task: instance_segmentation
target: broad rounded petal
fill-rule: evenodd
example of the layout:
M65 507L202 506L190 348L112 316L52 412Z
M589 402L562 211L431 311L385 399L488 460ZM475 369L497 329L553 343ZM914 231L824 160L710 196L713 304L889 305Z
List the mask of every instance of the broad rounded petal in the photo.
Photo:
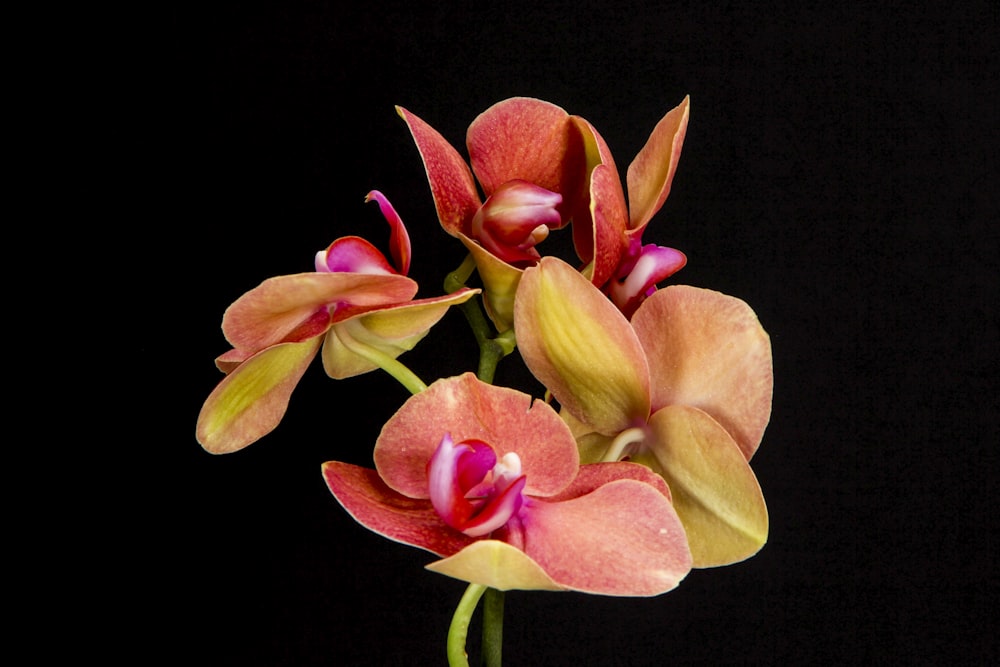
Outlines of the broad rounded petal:
M426 569L464 581L487 586L499 590L563 590L545 572L539 565L519 549L498 540L481 540L472 543L451 557L427 565Z
M692 559L684 529L669 499L654 486L632 479L620 479L603 485L592 492L574 499L557 502L533 501L523 509L521 515L524 528L525 553L540 565L553 581L566 588L589 593L622 596L654 596L675 588L691 569Z
M654 413L648 422L652 435L644 452L632 459L649 465L663 476L672 492L674 505L685 527L696 567L713 567L741 561L755 554L766 543L768 532L768 512L758 481L739 448L723 427L707 414L695 408L683 406L669 406Z
M666 114L657 124L648 140L629 167L626 176L629 199L630 229L644 226L662 206L668 195L680 156L689 116L689 97L685 97L681 104Z
M467 145L473 170L487 197L506 182L517 179L528 181L548 190L562 194L566 203L575 199L584 184L585 171L583 146L579 134L565 110L551 103L532 98L516 97L497 103L478 116L470 125L467 135Z
M359 375L378 368L377 364L355 350L359 345L371 348L394 359L414 347L445 314L450 306L465 302L480 290L465 289L444 296L413 301L398 305L372 311L334 323L326 337L322 354L324 369L331 378L342 379Z
M484 296L483 301L487 314L500 334L513 326L514 314L514 302L517 289L523 271L499 259L475 241L464 235L458 236L469 251L475 261L477 269L484 286Z
M391 540L425 549L439 556L448 556L459 551L471 543L472 539L447 526L437 514L428 500L405 497L387 487L374 470L339 462L328 462L323 464L322 471L328 487L337 500L354 519L367 528Z
M644 355L639 341L628 322L611 302L581 274L560 260L546 256L536 267L528 268L522 277L515 302L515 327L519 350L528 368L552 393L562 406L577 418L605 435L615 434L639 422L644 422L649 413L649 378Z
M246 360L232 371L211 393L201 409L196 426L196 439L209 452L219 454L235 452L258 440L276 427L284 415L291 394L318 350L321 339L316 338L299 343L284 343L267 348Z
M770 341L752 309L742 300L715 291L687 286L667 286L646 299L633 316L632 323L646 353L650 368L653 410L668 405L687 405L697 407L708 413L732 435L748 460L757 450L770 416L773 386L773 373Z
M374 461L381 476L390 487L405 495L416 498L428 498L427 464L446 432L456 441L480 440L490 445L500 460L509 452L517 453L528 482L523 492L535 496L548 496L557 493L567 486L577 474L579 462L576 446L569 429L550 406L522 392L481 382L471 372L458 376L436 381L425 390L409 398L384 426L375 446Z
M396 106L397 112L406 123L416 144L424 165L440 222L445 231L452 235L468 232L468 225L481 204L472 173L468 165L455 148L428 124L402 107Z
M359 306L372 306L409 301L417 292L417 284L409 278L397 275L373 275L350 273L303 273L270 278L237 299L224 313L222 325L224 335L234 348L256 351L279 342L294 342L322 334L330 324L329 306L343 302Z

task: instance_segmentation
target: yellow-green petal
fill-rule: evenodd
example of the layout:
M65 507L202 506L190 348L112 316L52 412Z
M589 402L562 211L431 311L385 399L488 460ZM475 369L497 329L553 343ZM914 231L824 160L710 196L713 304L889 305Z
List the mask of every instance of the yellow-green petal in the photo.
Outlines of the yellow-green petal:
M546 386L565 409L600 433L612 435L644 421L649 413L649 377L644 353L632 327L614 305L589 280L563 261L546 256L534 267L525 270L518 288L515 304L515 328L519 349L529 369Z
M258 440L276 427L285 413L291 393L317 352L322 339L317 337L306 341L274 345L252 356L230 373L213 391L202 407L196 427L196 438L208 452L219 454L235 452Z
M513 315L515 295L522 275L522 270L508 264L495 256L476 242L463 234L457 236L467 248L472 256L484 287L483 301L487 314L500 334L508 330L513 326Z
M650 437L644 444L643 451L632 457L633 461L648 465L663 476L671 491L674 505L687 533L695 568L719 566L741 561L755 554L766 543L769 523L767 509L758 481L738 446L723 427L703 411L687 406L668 406L654 413L649 420Z
M524 590L563 590L545 572L540 565L520 550L506 543L495 540L481 540L471 544L452 556L432 563L426 566L428 570L469 582L487 586L502 591L517 589Z
M414 301L370 312L338 322L332 326L327 335L322 354L324 369L331 378L340 379L357 376L380 367L371 358L357 353L358 346L376 350L378 354L394 359L415 346L444 315L450 306L461 303L478 294L480 290L462 290L449 295Z

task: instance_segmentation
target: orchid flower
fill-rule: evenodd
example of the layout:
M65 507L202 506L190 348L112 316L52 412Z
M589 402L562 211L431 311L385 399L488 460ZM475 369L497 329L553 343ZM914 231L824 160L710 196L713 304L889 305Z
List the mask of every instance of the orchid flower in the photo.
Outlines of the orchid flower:
M618 596L652 596L673 589L691 568L691 557L684 532L662 479L645 467L626 462L579 465L579 454L570 429L549 405L517 390L487 384L470 374L439 380L409 399L385 425L374 449L375 470L340 462L326 462L322 470L329 489L345 509L362 525L393 540L422 548L442 557L427 566L430 570L497 590L524 589L571 590Z
M647 465L662 476L671 490L675 506L687 533L696 568L734 563L755 554L767 540L768 516L761 489L748 462L758 447L769 418L772 393L772 365L769 339L752 310L741 300L711 290L675 285L658 291L639 305L630 322L590 282L563 261L548 256L524 273L515 304L515 326L521 355L532 373L548 388L576 436L583 462L629 460Z
M573 222L573 243L584 270L596 286L609 284L608 293L618 304L637 305L655 283L681 268L686 260L681 252L649 252L641 243L642 231L666 198L674 174L687 121L687 99L662 119L628 171L629 206L613 158L604 140L589 122L545 101L520 96L497 103L478 116L468 128L467 141L471 169L455 148L427 123L400 106L396 109L409 127L423 161L441 225L450 234L460 239L472 255L485 287L484 301L488 314L501 332L512 326L514 296L522 270L537 263L540 255L536 247L552 231ZM626 279L636 266L640 279ZM487 199L480 200L477 182Z
M315 272L272 277L236 300L225 312L221 328L233 349L217 358L216 365L227 375L208 397L198 418L196 437L208 452L229 453L243 448L275 429L285 413L291 393L322 346L323 368L331 378L344 379L382 367L414 391L424 388L395 358L413 347L445 313L450 306L466 301L480 290L461 290L447 296L413 300L419 286L405 275L410 263L410 242L403 223L389 201L379 191L371 191L365 201L375 201L392 228L390 243L394 266L370 243L356 236L341 237L315 256Z

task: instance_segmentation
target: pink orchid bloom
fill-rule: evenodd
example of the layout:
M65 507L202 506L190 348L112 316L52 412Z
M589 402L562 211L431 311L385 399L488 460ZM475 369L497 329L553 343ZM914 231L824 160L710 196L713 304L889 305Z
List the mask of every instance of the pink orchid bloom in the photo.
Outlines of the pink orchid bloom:
M291 393L322 346L323 367L329 376L338 380L377 369L379 357L394 359L414 346L445 313L450 306L469 299L480 290L461 290L447 296L413 300L419 286L405 275L410 263L410 242L403 223L387 199L379 191L371 191L365 201L376 201L392 229L390 240L395 268L372 244L356 236L339 238L315 257L316 271L270 278L235 301L225 312L221 328L233 349L217 358L216 365L227 375L208 397L197 420L196 439L211 453L230 453L246 447L274 429L285 413Z
M663 476L671 490L675 506L687 532L696 568L734 563L755 554L767 540L768 515L760 487L748 462L758 447L770 415L773 379L770 341L752 310L743 301L714 291L687 286L671 286L656 292L640 305L629 322L591 283L563 261L548 257L524 272L514 308L518 347L526 364L557 400L578 441L583 462L629 460L647 465Z
M408 125L423 161L440 221L446 232L460 239L472 254L485 287L484 299L488 314L501 332L512 325L513 298L523 269L536 263L540 256L536 247L551 231L573 223L573 245L587 275L599 287L614 281L608 292L617 303L634 304L650 291L651 281L661 280L683 266L684 256L676 250L670 255L645 251L640 241L643 229L665 201L674 174L687 121L688 99L663 118L628 170L629 202L627 206L618 170L605 141L589 122L545 101L520 97L501 101L478 116L468 128L467 141L471 169L455 148L427 123L400 106L396 109ZM636 265L641 279L626 280ZM477 182L486 197L485 203L480 199Z
M326 462L322 470L331 493L360 524L395 541L422 548L442 557L426 567L432 571L501 590L520 589L571 590L618 596L652 596L673 589L691 568L691 554L664 481L645 467L626 462L579 465L578 449L568 427L550 406L514 389L489 385L468 374L440 380L409 399L385 425L374 449L375 470L339 462Z

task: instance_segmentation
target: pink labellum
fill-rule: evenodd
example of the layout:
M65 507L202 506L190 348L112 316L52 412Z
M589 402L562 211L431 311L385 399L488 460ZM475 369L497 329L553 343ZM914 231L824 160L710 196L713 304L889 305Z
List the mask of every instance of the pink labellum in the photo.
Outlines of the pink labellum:
M525 476L521 474L519 460L516 454L508 453L500 463L496 463L496 454L488 444L477 440L466 441L456 444L447 433L428 463L427 470L430 501L443 520L450 526L472 537L486 535L503 526L520 508L523 501L522 491L525 485ZM493 480L486 481L487 475L493 468Z
M622 277L609 283L609 295L626 317L631 317L642 301L656 290L656 284L677 272L686 264L686 256L678 250L652 244L643 246L629 269L622 272Z
M473 218L471 229L473 237L498 258L513 265L533 263L540 257L534 246L548 236L549 229L560 224L560 214L556 208L562 200L561 195L522 180L513 180L504 184L490 196Z
M337 239L326 249L317 253L315 261L316 272L327 273L353 273L375 275L396 275L397 271L388 263L383 254L369 242L359 237L351 236Z

